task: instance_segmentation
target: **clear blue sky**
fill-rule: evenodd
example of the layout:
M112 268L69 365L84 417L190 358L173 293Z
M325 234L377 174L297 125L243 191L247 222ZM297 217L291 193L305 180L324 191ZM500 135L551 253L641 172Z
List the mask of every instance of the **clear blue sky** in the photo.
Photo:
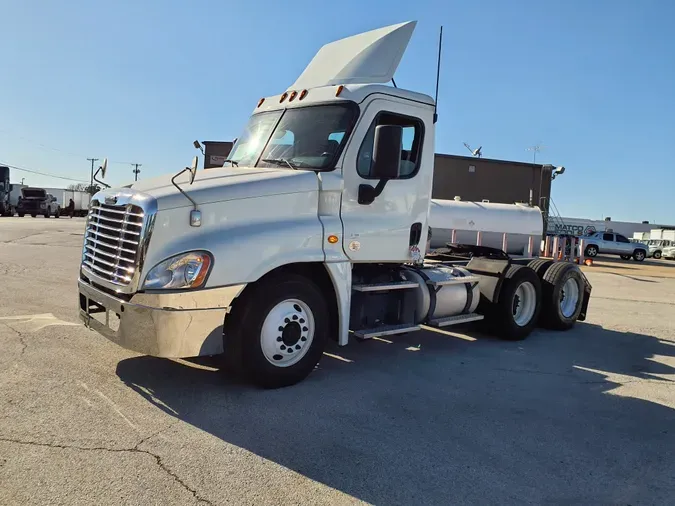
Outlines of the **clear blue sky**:
M468 154L461 142L482 146L485 157L529 161L527 147L540 142L545 146L536 161L566 166L567 172L554 182L553 197L564 216L654 221L675 224L675 34L675 2L670 0L458 1L346 0L325 3L303 0L288 2L236 1L119 0L115 2L28 0L0 0L3 42L0 47L0 161L60 175L89 180L87 156L143 164L141 178L183 168L195 154L191 140L230 140L236 136L260 97L279 93L291 84L323 43L367 30L407 20L419 20L416 32L396 75L397 85L433 95L438 26L444 25L444 48L436 147L440 153ZM14 171L13 182L25 177L28 184L59 187L69 182ZM125 162L110 165L110 180L117 184L132 179L132 167Z

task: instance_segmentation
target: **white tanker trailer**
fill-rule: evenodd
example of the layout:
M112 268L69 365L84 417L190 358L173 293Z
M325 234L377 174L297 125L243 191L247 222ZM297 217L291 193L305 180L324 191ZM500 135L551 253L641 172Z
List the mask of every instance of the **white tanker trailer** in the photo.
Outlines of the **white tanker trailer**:
M504 234L508 235L506 253L517 256L526 255L528 251L528 245L531 239L535 249L539 248L543 233L543 219L540 209L523 204L508 204L454 200L431 199L428 224L432 228L431 248L442 248L448 243L475 245L480 231L480 245L502 250ZM453 230L456 236L453 241Z

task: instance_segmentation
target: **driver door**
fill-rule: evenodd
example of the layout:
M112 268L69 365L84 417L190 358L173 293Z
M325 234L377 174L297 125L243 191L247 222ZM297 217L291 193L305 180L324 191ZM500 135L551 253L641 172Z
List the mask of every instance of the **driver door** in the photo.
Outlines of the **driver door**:
M343 224L343 246L345 254L354 262L405 262L411 260L411 235L419 245L425 244L427 233L427 217L430 199L434 148L432 135L425 136L425 124L432 124L431 109L416 107L407 102L375 99L365 109L355 130L342 166L344 185L342 196L341 216ZM370 204L359 203L359 186L364 185L377 186L380 180L371 177L372 158L375 127L387 124L400 125L403 130L401 160L398 178L388 180L380 195Z

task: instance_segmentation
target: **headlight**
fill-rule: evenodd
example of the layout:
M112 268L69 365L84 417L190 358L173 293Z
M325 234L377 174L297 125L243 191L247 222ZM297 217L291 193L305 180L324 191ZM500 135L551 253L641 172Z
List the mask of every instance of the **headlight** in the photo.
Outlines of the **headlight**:
M202 285L206 279L211 266L213 262L210 254L204 251L195 251L174 256L161 262L150 270L145 279L143 286L144 289L173 289L196 288Z

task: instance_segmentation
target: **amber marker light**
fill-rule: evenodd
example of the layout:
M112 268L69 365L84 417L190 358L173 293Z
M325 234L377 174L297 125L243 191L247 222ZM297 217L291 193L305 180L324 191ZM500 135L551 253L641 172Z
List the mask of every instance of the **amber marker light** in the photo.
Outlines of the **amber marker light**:
M257 106L258 108L264 103L265 99L266 98L261 98L259 101Z
M338 236L334 235L329 235L328 238L328 242L331 244L336 244L339 240Z
M287 98L288 94L289 93L285 92L281 95L280 100L280 104L282 101L283 103L286 98Z
M292 91L289 97L289 102L294 100L298 94L298 92L296 91Z
M338 97L342 92L344 88L344 85L339 85L336 92L335 96Z
M307 95L308 94L308 90L305 89L301 91L300 94L298 98L299 100L303 100Z

